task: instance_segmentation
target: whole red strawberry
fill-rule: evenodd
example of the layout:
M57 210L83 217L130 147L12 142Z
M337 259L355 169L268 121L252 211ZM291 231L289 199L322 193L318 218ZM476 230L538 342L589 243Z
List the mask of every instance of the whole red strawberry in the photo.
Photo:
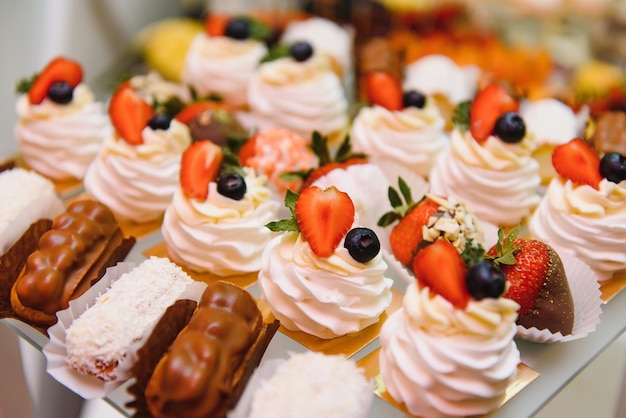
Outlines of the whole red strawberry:
M399 187L402 198L398 192L390 186L389 191L389 198L394 211L384 214L378 222L378 225L384 227L390 225L397 220L398 222L393 228L390 234L390 243L391 249L395 257L405 266L410 266L414 256L418 251L423 240L423 227L427 224L429 219L439 211L440 204L426 197L417 202L414 202L409 187L402 178L399 178Z

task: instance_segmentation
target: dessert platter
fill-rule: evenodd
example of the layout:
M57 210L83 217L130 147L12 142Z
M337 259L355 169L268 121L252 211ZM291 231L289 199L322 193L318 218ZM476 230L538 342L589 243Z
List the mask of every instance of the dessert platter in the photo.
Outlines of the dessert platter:
M624 142L626 93L619 82L597 96L580 95L576 77L543 50L515 47L474 26L462 5L417 13L384 8L380 3L360 1L361 13L323 16L325 9L297 10L270 21L264 12L235 15L206 10L181 48L179 63L146 56L145 67L116 85L109 96L98 102L82 78L84 65L66 56L54 57L36 76L19 84L15 133L19 153L1 166L0 189L7 209L1 212L0 319L45 354L48 374L83 399L103 398L124 416L276 417L281 416L399 417L478 416L511 417L534 415L626 328L626 146ZM189 30L187 19L180 19L181 29L169 22L166 31ZM488 48L494 61L477 52Z

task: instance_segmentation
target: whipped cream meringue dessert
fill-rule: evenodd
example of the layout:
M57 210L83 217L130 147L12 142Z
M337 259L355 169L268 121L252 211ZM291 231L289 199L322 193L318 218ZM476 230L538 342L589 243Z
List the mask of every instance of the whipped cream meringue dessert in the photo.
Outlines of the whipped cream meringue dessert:
M626 255L623 250L623 244L626 239L626 172L624 158L621 154L615 152L605 154L601 159L596 155L596 166L589 170L579 163L565 163L573 168L575 173L567 172L555 165L559 174L550 182L546 192L530 221L529 228L531 236L547 243L560 253L568 253L574 255L586 263L596 273L598 281L608 280L618 272L626 271ZM560 149L570 148L575 144L580 149L587 149L589 154L595 156L595 151L581 139L575 139L555 149L553 160L558 163L562 158L557 156Z
M308 139L315 130L324 135L330 135L342 132L348 126L348 101L340 79L333 70L331 59L326 55L316 52L308 42L297 42L290 47L290 56L263 63L259 67L250 80L248 91L248 101L251 112L272 126L288 129Z
M334 187L323 189L311 185L298 195L287 193L286 204L292 211L294 219L275 223L276 230L286 231L271 240L263 252L261 269L258 279L262 297L274 315L287 330L300 331L322 339L329 339L356 333L380 320L380 316L391 303L391 293L392 279L384 277L388 267L383 259L378 239L372 230L360 227L351 199L348 195ZM323 216L325 209L333 211L333 220Z
M540 182L539 165L532 155L537 146L532 136L528 135L523 119L514 111L498 113L500 101L506 102L513 109L517 109L517 105L499 85L491 85L481 92L471 104L471 109L466 107L468 125L458 125L452 132L449 146L441 153L430 173L429 180L431 193L443 196L455 196L463 200L472 208L479 219L500 226L513 226L528 218L540 201L539 190Z
M158 219L166 211L178 186L181 153L191 144L191 136L187 125L161 114L155 114L150 104L144 101L133 89L129 83L125 83L113 94L109 110L115 129L106 138L99 153L90 166L84 180L84 185L87 193L110 208L119 219L139 223L143 223Z
M257 175L252 167L244 167L241 172L230 172L214 177L208 177L200 184L202 173L193 171L198 167L191 161L204 159L206 170L222 164L222 150L210 141L200 141L188 148L183 155L181 169L181 183L165 213L161 229L169 257L177 263L200 273L207 272L223 277L256 272L261 269L261 256L264 249L276 234L264 226L269 222L275 220L280 206L278 201L271 199L271 192L267 185L267 176Z
M14 129L19 152L27 166L51 179L60 181L76 179L81 180L85 175L88 167L98 152L105 138L112 130L102 102L97 101L93 92L83 81L83 74L81 64L63 57L59 57L52 60L32 82L26 84L16 104L18 122Z
M213 94L219 95L226 104L240 108L247 107L247 90L249 81L262 59L268 53L267 48L261 40L252 38L249 19L237 18L232 20L225 26L224 33L218 34L200 33L194 37L185 57L180 81L194 89L199 96L205 96Z
M483 415L499 407L505 398L507 386L515 379L520 357L514 338L517 331L516 322L519 305L514 301L504 297L508 283L503 272L490 262L476 260L472 263L466 263L452 243L444 238L439 238L419 252L411 266L416 279L407 287L402 306L388 318L381 330L379 360L381 377L387 392L396 402L403 404L411 415L429 417L453 417Z

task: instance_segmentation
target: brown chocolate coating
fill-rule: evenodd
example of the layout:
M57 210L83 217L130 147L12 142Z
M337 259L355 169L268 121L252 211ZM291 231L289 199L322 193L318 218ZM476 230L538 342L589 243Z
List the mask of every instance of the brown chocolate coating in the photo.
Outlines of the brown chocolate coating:
M626 156L626 113L619 111L608 111L601 114L596 121L595 131L592 138L592 142L595 149L600 153L617 152Z
M400 59L392 49L390 44L387 38L377 37L369 40L362 46L359 52L359 58L358 63L361 74L366 74L372 72L385 72L390 73L395 76L400 81L403 75Z
M158 364L147 386L145 395L149 410L154 417L219 417L226 412L233 389L235 374L242 364L245 356L257 340L262 330L263 320L256 302L248 292L234 285L223 282L218 282L209 286L204 293L196 311L186 327L178 336L170 348L169 352Z
M545 281L542 286L536 299L534 309L518 317L517 324L521 325L527 328L535 327L540 330L547 329L554 333L560 332L564 335L568 335L572 333L574 322L574 303L562 262L557 253L551 248L549 248L550 264Z
M115 218L108 208L94 200L84 200L71 203L65 212L59 215L52 223L52 229L41 236L38 245L38 250L29 255L24 270L15 282L16 295L22 308L27 308L53 316L57 311L67 308L69 302L89 267L84 264L90 255L97 260L102 250L97 244L107 245L101 241L119 231Z

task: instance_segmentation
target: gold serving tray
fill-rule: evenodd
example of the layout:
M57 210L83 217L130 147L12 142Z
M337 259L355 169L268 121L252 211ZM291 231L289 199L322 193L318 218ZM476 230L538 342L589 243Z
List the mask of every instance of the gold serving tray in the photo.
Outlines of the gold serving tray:
M389 317L398 309L402 306L403 295L398 291L392 288L392 302L385 312L381 316L379 322L368 327L359 332L340 337L329 339L323 339L298 331L290 331L281 325L279 331L312 351L332 355L342 354L347 357L353 356L377 338L383 325ZM260 298L257 302L265 317L273 317L267 303Z
M213 283L217 281L223 281L231 283L243 288L248 288L257 282L258 272L249 273L245 274L223 277L207 272L201 273L185 267L186 266L180 266L187 274L195 280L207 283ZM169 258L165 242L161 242L147 249L142 253L148 257L152 256Z
M375 380L375 386L374 390L376 395L390 404L408 416L413 417L407 410L404 404L400 404L392 398L386 390L385 386L380 374L379 359L380 348L378 348L357 362L359 367L363 368L367 377ZM505 398L500 406L504 405L508 401L535 380L541 374L521 362L518 366L516 378L507 388Z

